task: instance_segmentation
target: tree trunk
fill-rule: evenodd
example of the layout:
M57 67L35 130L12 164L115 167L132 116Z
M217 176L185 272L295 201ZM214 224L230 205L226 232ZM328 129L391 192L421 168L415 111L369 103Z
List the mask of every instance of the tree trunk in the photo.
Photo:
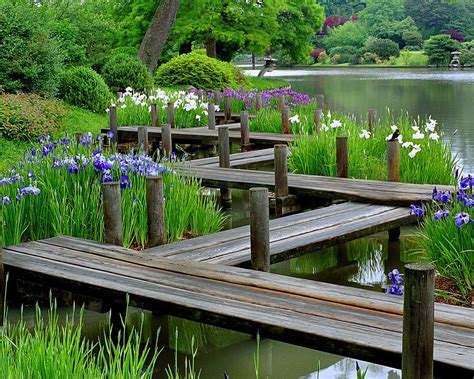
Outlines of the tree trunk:
M147 31L142 41L138 55L140 59L148 68L151 72L156 66L165 43L174 23L179 6L180 0L161 0L154 14Z
M211 38L208 38L206 41L206 52L207 56L213 58L217 58L217 51L216 44L216 40Z

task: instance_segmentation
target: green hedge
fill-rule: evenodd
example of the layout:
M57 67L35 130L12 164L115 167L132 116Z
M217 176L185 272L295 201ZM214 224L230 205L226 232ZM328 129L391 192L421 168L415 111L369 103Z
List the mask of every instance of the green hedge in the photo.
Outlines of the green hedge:
M104 112L110 105L110 101L112 97L108 87L100 75L90 68L86 67L74 67L64 73L60 84L59 93L60 98L69 103L98 113Z
M126 87L130 87L137 91L147 91L153 87L153 78L145 65L137 58L132 56L128 53L120 53L110 58L102 69L101 73L104 80L107 84L112 92L125 91Z
M156 73L155 81L158 86L169 87L178 85L191 85L197 88L207 90L222 90L226 88L235 88L244 86L246 81L245 77L242 72L232 64L208 57L200 50L181 55L160 66Z

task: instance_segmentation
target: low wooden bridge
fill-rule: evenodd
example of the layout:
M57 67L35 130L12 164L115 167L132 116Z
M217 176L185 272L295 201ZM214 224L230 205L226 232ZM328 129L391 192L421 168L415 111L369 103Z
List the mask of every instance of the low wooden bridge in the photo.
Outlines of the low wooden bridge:
M400 298L372 292L221 265L161 258L145 252L140 253L115 246L67 237L62 237L12 246L3 250L3 262L13 278L21 278L43 284L47 287L110 300L125 301L125 293L129 294L133 304L148 309L249 333L260 332L261 336L400 368L402 348L402 303ZM460 378L471 378L474 372L474 310L436 304L435 319L434 361L436 374Z

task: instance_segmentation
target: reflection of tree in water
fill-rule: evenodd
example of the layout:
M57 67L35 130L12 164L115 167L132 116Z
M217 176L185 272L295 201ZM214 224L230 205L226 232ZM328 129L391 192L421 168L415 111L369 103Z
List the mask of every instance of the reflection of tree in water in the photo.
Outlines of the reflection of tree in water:
M349 260L358 262L358 271L349 278L349 281L362 285L380 286L384 284L386 279L385 274L385 262L387 258L387 251L384 247L384 245L379 239L367 239L365 240L357 240L349 244Z
M368 365L367 378L385 379L397 379L401 378L399 370L394 369L387 367L349 358L345 358L326 369L320 370L319 375L315 373L303 379L311 379L320 377L323 378L337 379L356 378L356 361L358 362L363 372Z

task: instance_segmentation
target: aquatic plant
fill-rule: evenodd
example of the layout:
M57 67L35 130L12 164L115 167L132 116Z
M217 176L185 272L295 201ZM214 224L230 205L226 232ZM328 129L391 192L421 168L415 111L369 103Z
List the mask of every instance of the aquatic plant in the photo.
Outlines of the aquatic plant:
M174 241L189 235L193 236L211 233L221 229L224 217L217 207L214 196L204 195L198 180L181 176L172 170L177 161L157 161L140 151L132 151L126 154L118 153L115 149L103 146L103 135L82 134L78 142L72 142L67 135L55 141L49 136L43 137L26 153L23 160L10 170L9 175L0 179L0 246L19 243L28 240L37 240L59 235L67 235L99 241L103 241L103 219L101 193L101 182L120 181L122 190L123 246L142 248L147 244L146 176L162 176L164 183L165 207L165 228L168 241Z
M198 349L195 345L194 335L191 339L191 344L190 349L191 353L191 357L189 360L186 356L184 363L184 376L181 375L178 368L178 340L179 334L177 326L175 332L175 339L174 337L175 345L174 347L175 355L174 365L172 369L169 365L165 370L168 379L199 379L200 377L201 371L196 372L195 361Z
M118 339L114 339L111 333L106 333L100 341L95 342L82 338L83 316L83 309L77 316L75 310L67 316L65 322L59 322L56 303L51 303L46 323L40 310L37 305L34 329L30 331L22 317L18 323L11 323L7 316L3 327L0 331L0 378L18 378L25 379L34 377L40 379L84 378L88 379L151 378L158 358L159 352L156 346L152 346L148 342L142 343L142 329L133 329L119 335Z
M459 292L463 296L467 295L474 289L474 198L473 194L474 178L471 174L459 178L456 176L457 184L455 192L443 191L434 188L432 195L433 201L429 205L425 205L422 210L425 216L420 227L421 242L423 249L427 254L428 258L435 266L439 274L454 281Z
M397 139L401 145L400 158L400 176L402 182L441 184L453 184L453 175L456 168L457 160L453 155L449 145L442 142L442 133L437 130L436 121L430 118L425 121L420 119L412 120L406 113L397 118L388 111L383 122L382 120L371 133L353 116L334 114L330 112L323 115L319 133L314 133L312 112L304 111L299 116L299 129L301 136L290 146L289 167L292 172L315 175L336 176L336 136L347 136L349 148L349 176L362 179L386 180L386 140L392 138L394 133L398 133Z
M391 282L391 286L387 287L386 293L400 296L403 295L403 288L404 288L402 284L403 283L403 279L398 269L393 269L387 276L389 281Z

